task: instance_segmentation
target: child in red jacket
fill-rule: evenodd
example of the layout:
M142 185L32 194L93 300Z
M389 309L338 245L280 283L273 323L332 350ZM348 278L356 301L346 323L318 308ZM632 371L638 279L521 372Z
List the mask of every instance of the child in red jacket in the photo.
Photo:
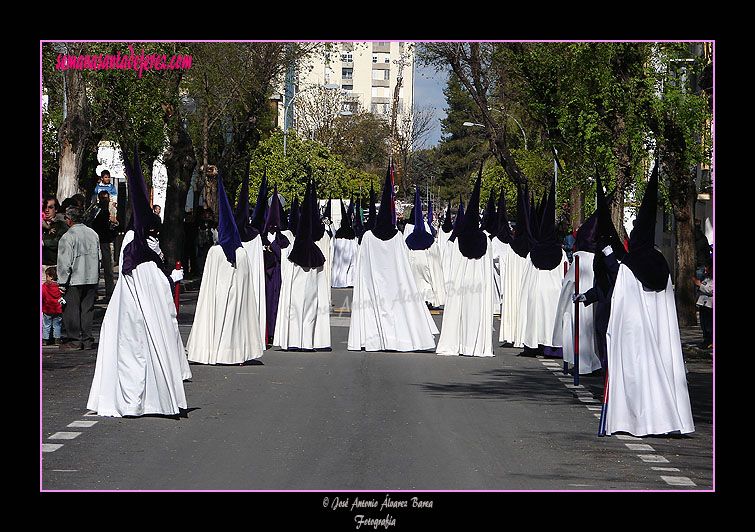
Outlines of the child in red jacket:
M61 340L62 310L62 306L65 302L61 295L57 280L57 272L56 267L52 266L45 270L46 281L42 286L43 341L48 345L61 345ZM50 338L51 329L53 338Z

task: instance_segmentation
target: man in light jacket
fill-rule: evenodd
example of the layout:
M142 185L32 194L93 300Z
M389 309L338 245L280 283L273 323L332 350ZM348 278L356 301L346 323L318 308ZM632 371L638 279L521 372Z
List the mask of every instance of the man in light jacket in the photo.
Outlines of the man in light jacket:
M92 331L94 302L96 298L101 257L101 249L97 233L83 223L84 213L80 207L69 207L65 214L65 221L69 228L59 241L58 248L57 262L59 285L66 303L63 309L63 322L69 342L60 346L65 349L90 349L95 347Z

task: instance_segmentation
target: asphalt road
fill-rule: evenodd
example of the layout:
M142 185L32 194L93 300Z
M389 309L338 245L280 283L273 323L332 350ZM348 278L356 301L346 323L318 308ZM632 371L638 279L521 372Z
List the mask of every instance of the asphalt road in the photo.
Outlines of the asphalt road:
M355 495L384 504L388 492L402 504L415 492L504 491L710 491L714 489L713 430L713 375L710 361L688 361L688 377L696 427L694 434L636 438L618 435L600 438L597 434L603 375L582 376L577 388L571 375L564 375L561 359L522 356L520 350L496 346L493 358L443 357L433 353L347 352L348 313L332 312L332 350L327 352L286 352L269 348L261 358L242 365L211 366L192 364L193 377L185 386L189 409L176 417L107 418L91 415L85 407L97 352L41 349L40 490L128 490L329 492L320 509L349 520L355 516ZM198 292L182 293L179 325L185 342L188 337ZM351 291L334 289L333 301L338 309ZM372 511L381 516L400 509L388 505ZM97 327L105 308L98 307Z

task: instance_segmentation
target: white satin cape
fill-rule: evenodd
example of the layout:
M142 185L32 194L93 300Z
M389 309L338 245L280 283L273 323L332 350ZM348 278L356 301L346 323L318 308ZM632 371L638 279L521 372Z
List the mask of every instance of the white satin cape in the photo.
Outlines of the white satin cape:
M527 258L519 255L509 246L506 261L505 275L502 278L502 289L500 318L499 337L500 342L514 343L516 335L519 318L519 304L522 288L523 273L527 264Z
M541 270L535 267L528 255L522 274L518 310L516 333L514 340L514 346L519 347L525 346L534 349L540 345L551 346L558 301L560 296L562 281L565 275L564 263L568 263L565 252L561 250L562 259L556 267L551 270Z
M436 354L454 356L463 355L493 357L493 296L494 291L493 272L493 250L489 240L485 255L478 259L468 259L460 253L457 238L448 247L450 276L446 282L447 296Z
M409 264L408 251L402 233L398 232L389 241L383 241L374 236L372 231L366 231L359 247L357 255L350 323L347 346L347 350L381 351L385 350L406 351L431 350L435 348L434 334L438 334L438 330L417 286Z
M266 329L266 307L265 272L263 248L261 236L259 234L250 241L241 243L246 251L249 260L251 271L251 285L254 292L259 323L259 331L263 333Z
M574 353L575 305L571 299L575 292L575 283L576 275L575 266L578 256L579 260L579 292L583 293L593 287L593 263L594 253L585 251L577 251L567 273L562 282L561 293L558 302L551 346L562 347L564 362L574 364ZM594 314L596 305L586 305L579 303L578 313L579 327L579 374L588 374L602 367L597 352L597 347L595 335Z
M238 364L262 356L265 348L259 328L260 321L257 311L257 304L252 283L251 263L246 251L243 247L236 248L236 262L235 267L228 262L221 246L215 244L208 252L193 323L187 344L188 359L193 362L205 364Z
M674 432L691 433L694 428L672 285L670 277L666 289L658 292L646 290L626 266L620 265L611 301L611 311L607 333L608 369L608 401L606 417L606 433L627 432L636 436Z
M418 288L423 295L424 301L429 303L434 307L445 305L446 297L445 283L443 273L439 247L437 242L433 242L430 247L424 250L416 250L408 249L408 255L410 266Z
M130 272L119 277L104 316L100 332L96 364L87 404L87 408L102 416L118 417L151 414L174 415L188 407L182 381L192 377L178 326L174 297L171 292L170 283L154 262L144 262ZM120 270L122 271L123 248L133 240L133 231L128 231L124 237L119 256Z
M503 283L505 278L507 261L510 253L513 253L510 244L502 242L499 238L494 237L488 241L491 243L493 255L493 265L494 271L493 275L494 285L494 314L501 314L503 303Z
M281 285L273 344L284 349L321 349L330 347L330 303L328 291L329 286L325 263L318 268L304 268L287 259L293 247L292 245L282 250L281 267Z
M339 288L349 287L353 286L354 280L354 274L357 254L358 242L356 236L354 239L338 238L333 238L333 257L331 269L331 283L332 287Z

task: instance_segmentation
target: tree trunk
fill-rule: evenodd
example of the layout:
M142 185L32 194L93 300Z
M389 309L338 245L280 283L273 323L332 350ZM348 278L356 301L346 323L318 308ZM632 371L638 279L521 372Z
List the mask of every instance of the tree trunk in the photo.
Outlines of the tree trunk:
M64 72L66 104L67 108L66 116L58 132L58 137L60 148L58 182L56 196L60 202L82 191L79 185L79 180L86 155L91 143L92 135L90 119L90 110L86 90L86 86L82 70L75 68L70 68ZM78 56L82 49L80 44L70 44L68 54Z
M171 105L167 105L164 117L167 126L169 145L163 160L167 173L167 184L164 214L164 220L160 243L167 264L173 265L181 258L184 245L184 209L188 188L191 184L193 172L196 165L196 160L191 139L184 127L178 111L174 111Z

